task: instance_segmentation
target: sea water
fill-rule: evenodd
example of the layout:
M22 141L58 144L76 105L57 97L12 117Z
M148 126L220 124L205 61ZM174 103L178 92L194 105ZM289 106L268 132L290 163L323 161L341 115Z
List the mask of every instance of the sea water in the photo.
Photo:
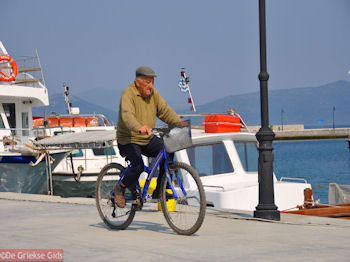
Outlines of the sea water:
M328 187L316 187L319 185L323 185L331 183L346 184L350 185L350 153L347 140L345 139L333 139L331 140L316 140L294 141L277 141L273 142L274 152L274 171L278 179L281 177L286 177L305 178L313 187L313 192L314 200L320 199L321 203L328 204Z

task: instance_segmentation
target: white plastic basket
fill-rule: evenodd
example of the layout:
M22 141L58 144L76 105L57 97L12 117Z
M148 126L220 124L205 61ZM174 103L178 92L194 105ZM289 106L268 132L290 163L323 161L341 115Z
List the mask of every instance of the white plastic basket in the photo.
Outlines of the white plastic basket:
M164 135L163 138L165 148L168 153L172 153L192 146L191 130L189 126L185 127L176 127L172 128L169 132Z

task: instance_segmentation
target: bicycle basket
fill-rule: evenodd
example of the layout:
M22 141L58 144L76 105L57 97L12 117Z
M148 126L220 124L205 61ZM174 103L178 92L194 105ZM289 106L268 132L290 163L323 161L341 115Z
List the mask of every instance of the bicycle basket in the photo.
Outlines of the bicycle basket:
M164 145L167 152L170 153L184 149L192 146L191 131L190 127L188 126L186 127L175 127L171 129L168 133L163 136Z

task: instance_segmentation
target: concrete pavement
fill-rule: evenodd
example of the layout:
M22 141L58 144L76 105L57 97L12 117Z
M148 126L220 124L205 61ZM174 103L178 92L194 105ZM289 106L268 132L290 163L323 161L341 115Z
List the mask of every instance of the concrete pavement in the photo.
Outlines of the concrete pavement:
M134 220L128 229L121 231L111 230L104 225L99 216L93 199L79 198L66 198L37 195L9 193L0 193L0 216L1 226L0 249L63 249L64 261L168 261L289 261L349 261L350 253L349 245L350 239L350 221L337 219L281 214L281 221L273 222L256 219L252 216L252 212L247 212L236 210L222 210L208 209L204 223L200 230L193 236L180 236L173 232L166 223L162 213L157 211L154 204L147 204L144 210L137 213Z

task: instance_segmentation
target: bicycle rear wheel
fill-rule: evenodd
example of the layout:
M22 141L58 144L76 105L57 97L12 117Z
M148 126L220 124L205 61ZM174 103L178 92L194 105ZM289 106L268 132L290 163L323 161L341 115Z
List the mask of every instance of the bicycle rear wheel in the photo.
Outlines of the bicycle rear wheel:
M115 204L113 192L114 192L114 186L120 178L125 168L119 164L112 163L105 166L100 172L97 179L95 192L96 198L96 203L99 214L105 224L109 227L113 229L117 229L121 230L127 228L132 221L135 215L136 207L133 203L132 193L127 189L125 195L126 204L124 208L120 208Z
M177 233L183 235L190 235L195 233L201 226L205 217L206 203L205 193L200 179L194 168L184 163L178 162L174 162L169 168L170 176L176 193L178 197L177 199L172 199L169 197L169 193L171 193L171 189L167 189L168 180L165 174L162 180L161 204L164 215L168 224ZM168 204L167 203L167 199L166 192L168 192Z

